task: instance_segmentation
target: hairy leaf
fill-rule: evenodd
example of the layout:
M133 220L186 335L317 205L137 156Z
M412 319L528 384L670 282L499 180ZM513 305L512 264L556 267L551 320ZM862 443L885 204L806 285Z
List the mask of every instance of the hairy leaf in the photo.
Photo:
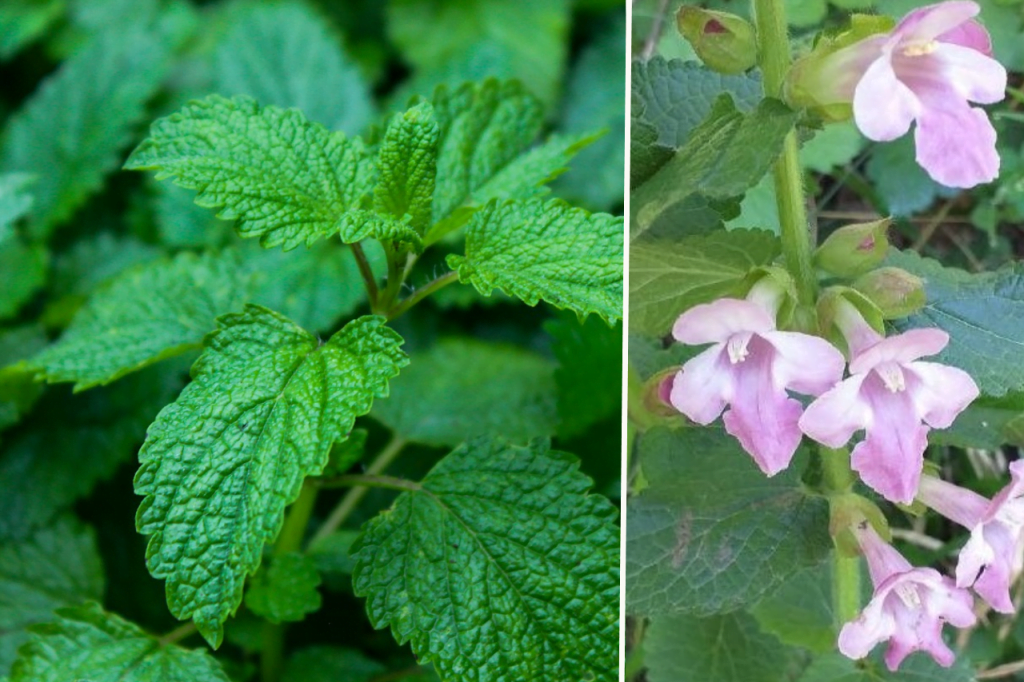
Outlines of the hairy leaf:
M204 336L214 329L216 316L241 308L249 295L248 279L233 256L198 256L183 252L172 260L162 260L134 268L120 276L92 297L57 343L40 353L31 362L49 382L74 381L76 391L108 383L156 362L200 347Z
M232 26L221 42L214 57L215 91L227 95L249 95L262 104L298 108L306 117L331 129L353 134L359 133L372 118L374 111L368 86L355 64L342 50L332 27L304 2L253 4L233 16Z
M297 498L304 477L321 473L332 444L346 437L356 417L368 413L374 397L387 396L388 382L408 360L399 347L402 339L378 317L366 316L353 320L324 344L283 317L259 306L247 306L244 313L221 316L218 330L207 338L205 351L193 367L193 382L156 418L140 453L141 466L136 476L135 493L145 496L137 515L137 529L150 537L146 563L153 576L166 579L169 610L179 619L192 618L211 645L219 646L223 632L222 623L241 603L244 579L260 565L263 545L277 537L285 507Z
M47 338L41 325L32 324L0 330L0 431L17 423L25 413L29 411L43 390L43 386L34 381L34 373L25 361L35 354L47 344Z
M117 167L120 151L130 140L133 129L145 115L145 104L157 90L167 70L172 46L168 38L155 31L133 28L124 31L108 31L72 57L53 76L49 77L8 122L0 155L0 171L28 172L38 177L33 189L35 200L30 214L32 234L37 237L47 237L55 226L67 220L88 197L100 189L105 176Z
M467 230L465 256L452 255L448 257L448 264L457 271L460 281L473 284L485 297L497 288L533 306L543 299L558 308L572 310L582 318L591 313L596 313L611 324L622 315L623 218L602 214L593 214L569 206L558 200L548 201L536 200L493 202L473 216Z
M375 177L374 164L362 141L313 123L296 110L283 110L274 106L262 107L249 97L237 96L230 99L215 95L187 104L180 112L154 122L149 137L132 153L124 168L157 171L157 179L172 177L177 185L197 191L196 202L204 207L221 208L219 217L239 220L237 230L242 237L259 237L263 247L283 246L287 250L340 232L341 240L352 243L371 235L374 224L355 219L347 213L364 207Z
M442 341L423 353L413 354L411 366L393 384L391 397L375 406L373 415L405 439L432 445L457 445L474 436L503 436L513 440L525 440L532 437L553 435L556 428L556 403L552 364L538 355L510 345L488 343L466 338L450 338Z
M773 634L785 644L802 648L818 653L827 653L835 650L838 634L832 600L831 562L825 562L790 577L774 592L757 604L751 611L763 631Z
M793 574L826 558L832 546L828 534L828 505L823 499L808 497L801 489L800 475L807 454L800 450L788 469L772 478L765 477L733 438L714 428L688 428L672 431L658 427L647 432L640 443L639 460L649 486L628 504L629 534L627 540L627 607L632 613L653 616L684 612L700 616L731 611L754 603Z
M0 670L8 671L16 657L16 649L27 640L26 626L51 619L54 609L78 604L87 599L101 599L103 591L103 570L94 532L68 516L58 518L51 526L39 529L23 540L0 542Z
M916 161L913 140L909 135L888 144L875 145L865 169L867 175L872 181L872 187L878 194L888 213L897 216L909 216L929 207L939 196L954 196L958 191L944 187L931 179Z
M925 655L915 655L908 658L896 673L888 672L877 655L862 661L853 661L839 653L823 654L814 659L798 679L798 682L910 682L972 682L976 681L975 672L963 655L957 659L950 668L942 668L929 657Z
M630 247L630 325L632 330L660 337L668 332L678 315L694 305L727 296L739 295L745 278L751 269L771 262L780 252L779 240L769 232L736 230L715 232L705 236L694 236L672 242L659 240L634 243Z
M245 604L252 612L273 623L301 621L306 614L317 611L321 605L321 598L317 588L321 581L313 559L297 552L292 552L272 557L268 567L257 572L252 579L245 597Z
M136 626L115 615L104 612L98 604L90 603L82 607L61 609L55 622L33 627L30 642L19 651L19 658L12 671L11 682L66 682L70 680L116 680L120 682L228 682L228 678L216 660L206 651L201 649L189 651L174 645L165 645Z
M564 314L557 319L545 323L544 327L553 340L552 349L559 363L554 375L558 389L559 436L567 437L580 434L594 423L620 411L622 398L621 388L622 366L622 325L610 327L598 318L589 318L582 323Z
M399 642L411 641L416 656L434 663L442 678L453 682L467 680L560 682L570 679L616 680L619 625L618 608L618 539L614 508L602 497L586 494L591 481L577 471L578 461L570 455L549 450L542 441L523 448L494 440L475 440L449 454L434 467L417 490L403 493L388 512L369 522L355 547L354 590L366 598L369 616L376 628L390 627Z
M379 212L389 214L398 219L408 216L410 224L420 234L424 234L432 221L432 202L436 183L439 129L433 115L432 107L427 103L422 103L394 117L387 130L380 148L377 161L381 176L374 192L374 209Z
M892 323L900 332L912 328L939 327L950 334L950 344L933 360L961 368L971 375L984 395L997 397L1024 389L1024 366L1018 361L1024 351L1024 266L1015 265L991 272L975 275L953 268L947 268L935 261L921 258L911 252L893 252L888 259L889 264L908 270L924 280L927 303L921 311L912 316Z

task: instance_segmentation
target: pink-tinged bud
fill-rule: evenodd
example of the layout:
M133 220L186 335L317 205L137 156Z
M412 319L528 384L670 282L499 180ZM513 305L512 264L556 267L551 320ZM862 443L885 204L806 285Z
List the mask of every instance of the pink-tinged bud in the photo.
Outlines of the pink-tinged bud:
M831 448L843 447L859 430L865 430L865 439L854 447L851 457L852 468L859 473L864 483L891 501L909 505L915 497L923 466L923 456L930 427L945 428L978 396L979 390L971 377L960 369L917 359L940 352L949 343L948 333L937 329L915 329L870 343L868 336L854 340L847 336L854 353L849 368L851 376L821 396L808 407L799 421L800 429L811 438ZM852 328L855 323L849 319L846 324Z
M920 278L904 270L894 267L884 267L868 273L857 279L852 286L875 304L885 319L897 319L911 315L923 308L926 302L924 283Z
M817 395L827 390L841 378L845 362L841 353L825 340L802 333L778 331L776 325L777 298L773 298L765 277L765 285L750 292L755 300L725 299L694 307L679 317L672 331L677 341L690 345L714 344L684 365L672 384L670 400L675 408L697 423L707 425L722 415L726 431L737 438L764 473L771 476L787 467L801 439L797 423L803 406L786 391Z
M698 56L711 69L720 73L733 74L744 72L756 64L756 42L753 28L748 21L738 16L723 12L708 10L693 6L682 6L677 14L677 25L680 32L691 45Z
M990 501L977 493L930 476L922 476L917 499L944 516L970 530L970 539L961 550L956 571L957 586L966 588L973 586L976 592L997 611L1004 613L1015 612L1010 593L1010 585L1024 567L1024 461L1017 461L1010 464L1011 482Z
M853 529L866 560L875 590L870 602L856 619L844 625L839 636L839 650L852 659L862 659L878 644L884 641L890 642L884 657L888 670L895 671L907 656L916 651L926 651L940 666L949 667L954 661L954 654L942 640L942 628L946 622L961 628L973 626L976 622L971 595L931 568L914 568L899 552L880 537L866 520Z
M877 307L861 293L848 287L837 286L826 289L818 300L817 310L820 327L835 341L837 346L846 348L850 358L884 338L884 319Z
M913 10L889 33L872 35L835 51L810 56L795 65L790 89L792 97L836 103L852 102L854 120L864 136L876 141L890 141L905 135L915 121L916 160L935 181L950 187L967 188L996 179L1001 161L996 150L996 133L984 111L969 103L990 104L1004 99L1007 79L1006 69L991 57L991 41L984 27L973 19L981 8L972 0L951 0Z
M835 231L819 246L814 255L815 265L828 273L841 277L852 277L863 274L880 264L886 256L889 247L887 232L891 222L888 218L876 221L845 226Z

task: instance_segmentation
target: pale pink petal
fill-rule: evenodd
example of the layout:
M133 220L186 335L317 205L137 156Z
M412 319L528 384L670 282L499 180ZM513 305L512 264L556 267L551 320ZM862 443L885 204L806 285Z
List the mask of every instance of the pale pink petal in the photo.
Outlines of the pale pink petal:
M941 100L931 97L918 117L915 135L916 159L932 179L945 186L956 188L969 188L994 180L999 174L1000 158L996 150L996 133L984 111L971 106L951 90L951 95Z
M890 392L876 373L872 372L865 380L860 393L869 400L873 422L866 428L866 439L855 447L851 456L851 467L859 473L864 483L891 501L910 505L915 497L923 464L923 454L927 444L928 429L919 421L910 398L905 392Z
M982 527L978 527L971 532L970 538L961 550L958 557L958 561L955 573L956 577L956 584L960 587L969 587L974 584L982 568L993 560L993 552L985 540Z
M976 592L996 610L1002 613L1012 613L1015 611L1010 594L1010 586L1013 576L1012 567L1016 554L1020 550L1017 539L1005 525L998 523L987 524L981 529L989 555L982 572L973 585ZM957 572L959 584L959 564ZM969 548L965 545L963 552Z
M947 43L938 45L934 53L920 59L938 62L934 67L937 75L945 82L952 86L963 98L974 102L986 104L1000 101L1006 97L1007 71L1000 63L988 56L971 48ZM913 84L907 83L913 89Z
M883 48L891 38L886 34L866 38L829 55L824 60L807 83L808 87L812 88L814 97L821 102L827 103L852 101L858 83L873 62L881 57ZM800 68L802 62L798 62L796 68Z
M698 305L683 313L677 320L673 328L673 335L679 342L691 345L700 345L708 343L723 343L735 334L741 332L763 332L773 330L775 326L774 319L764 308L753 302L738 299L724 298L708 304Z
M889 141L900 137L907 133L911 124L921 111L921 106L916 95L898 79L888 55L884 55L872 63L855 88L853 102L854 118L857 126L867 138L877 141Z
M773 346L777 352L773 365L775 382L777 386L788 388L803 394L818 395L828 390L841 380L846 363L842 354L830 343L819 337L795 332L774 331L759 335Z
M966 0L951 0L930 5L916 9L907 14L897 25L893 32L893 36L899 36L902 41L918 41L925 42L933 40L958 27L979 14L980 8L977 3Z
M730 400L730 409L722 416L726 431L738 439L745 450L752 456L759 467L766 475L771 476L787 467L801 439L801 434L797 424L802 408L799 402L788 397L784 390L774 385L772 374L773 347L760 337L754 335L749 345L750 354L746 360L736 365L735 385L737 390Z
M969 374L957 368L937 363L918 361L904 365L904 371L912 375L918 380L909 382L907 388L917 409L917 415L932 427L940 429L949 427L955 419L979 394L979 389Z
M1016 610L1010 595L1010 585L1013 576L1004 564L992 564L985 568L981 575L972 587L995 611L1006 614L1013 614Z
M895 622L892 616L883 609L884 597L880 599L872 599L861 613L858 618L844 625L839 635L838 646L841 653L852 659L860 659L866 657L877 644L890 638L895 629Z
M707 425L716 419L722 412L733 391L733 380L732 367L723 346L719 344L704 351L684 364L672 383L669 401L673 407L698 424Z
M939 43L948 43L970 48L988 56L992 56L992 49L991 40L988 32L978 21L971 19L937 37Z
M866 375L855 375L841 382L809 405L799 420L799 429L816 441L832 448L841 447L847 443L856 431L866 428L871 422L870 406L859 394Z
M984 521L989 513L990 500L973 491L943 480L937 476L923 475L919 482L917 499L927 506L949 519L970 530Z
M850 365L850 372L854 374L866 373L871 369L883 363L894 362L901 364L916 360L921 357L937 354L948 344L949 338L948 334L942 330L931 328L909 330L897 335L889 336L851 360Z

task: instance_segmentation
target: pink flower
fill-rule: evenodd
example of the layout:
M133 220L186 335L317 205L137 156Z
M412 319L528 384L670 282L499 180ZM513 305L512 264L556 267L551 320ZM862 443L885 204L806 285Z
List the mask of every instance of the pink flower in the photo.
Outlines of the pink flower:
M957 627L969 627L976 622L971 595L966 590L956 587L950 579L929 568L913 568L900 553L879 537L867 522L863 522L854 531L866 559L875 589L873 596L858 618L844 625L839 636L839 650L852 659L864 658L879 642L889 640L885 658L887 667L894 672L906 657L914 651L927 651L939 665L949 667L955 656L942 639L942 629L945 621Z
M1007 79L1006 69L991 57L991 43L987 31L973 18L981 11L977 3L966 0L953 0L916 9L908 14L889 34L874 35L830 54L820 68L824 86L836 91L827 96L852 102L855 122L864 135L875 141L890 141L905 135L916 120L916 160L934 180L946 186L966 188L997 178L1000 162L996 149L996 134L984 111L968 103L990 104L1004 99Z
M839 351L823 339L801 333L777 331L773 314L757 301L727 298L692 308L681 316L674 325L673 334L678 341L690 345L715 344L684 365L671 384L670 403L692 420L703 425L711 423L729 406L723 418L726 430L738 440L764 473L771 476L787 467L801 439L797 423L802 410L801 404L788 396L787 389L818 396L842 378L844 359Z
M908 504L915 498L930 427L946 429L980 392L968 374L959 369L936 363L916 361L921 357L938 353L948 344L949 335L939 329L916 329L883 339L865 348L859 343L852 343L854 356L849 367L852 375L809 405L799 422L800 429L811 438L832 448L843 447L858 430L865 429L866 437L852 451L851 464L866 484L890 500Z
M923 503L971 531L970 538L961 551L956 571L956 582L959 587L974 587L975 591L997 611L1004 613L1015 612L1010 595L1010 583L1024 568L1024 461L1015 461L1010 466L1012 481L991 501L974 492L930 476L922 476L918 496Z

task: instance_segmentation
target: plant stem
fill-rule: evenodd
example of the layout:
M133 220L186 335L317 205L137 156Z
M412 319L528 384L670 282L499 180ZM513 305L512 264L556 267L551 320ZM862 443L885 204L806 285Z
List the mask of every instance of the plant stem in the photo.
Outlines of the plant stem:
M317 497L318 487L308 481L303 484L299 497L288 510L283 526L273 550L273 556L277 556L299 550ZM283 669L285 625L267 622L263 625L261 660L261 682L278 682Z
M454 271L450 271L436 278L430 282L422 286L388 312L387 316L389 321L395 319L409 310L423 299L457 280L457 273Z
M378 288L369 262L362 248L360 243L352 243L351 249L355 258L366 289L372 311L376 306L378 297Z
M369 489L364 483L357 487L353 488L346 494L313 536L310 540L310 545L329 535L340 527L358 505ZM367 469L367 476L375 477L382 473L394 460L400 453L407 443L404 439L396 436L383 448Z
M811 244L798 153L798 143L795 131L790 131L784 141L781 155L773 170L781 232L783 252L787 266L795 281L800 303L813 306L817 284L811 258ZM784 0L754 0L754 6L758 40L758 60L763 76L765 94L769 97L780 98L784 81L791 62L791 56L784 11Z
M832 575L833 611L839 625L855 619L861 608L861 561L859 557L846 557L839 551L833 551ZM856 479L851 464L849 451L845 449L833 449L822 447L820 453L825 486L828 492L841 495L850 491Z
M421 490L422 486L416 482L396 477L354 474L349 474L323 480L319 482L320 487L362 487L415 491Z
M385 243L384 247L387 259L388 268L387 283L378 300L377 314L385 314L390 308L400 291L405 275L404 250L396 250L389 244Z
M180 641L185 639L198 632L198 629L194 622L189 622L185 623L164 635L158 639L159 646L166 646L178 643Z

